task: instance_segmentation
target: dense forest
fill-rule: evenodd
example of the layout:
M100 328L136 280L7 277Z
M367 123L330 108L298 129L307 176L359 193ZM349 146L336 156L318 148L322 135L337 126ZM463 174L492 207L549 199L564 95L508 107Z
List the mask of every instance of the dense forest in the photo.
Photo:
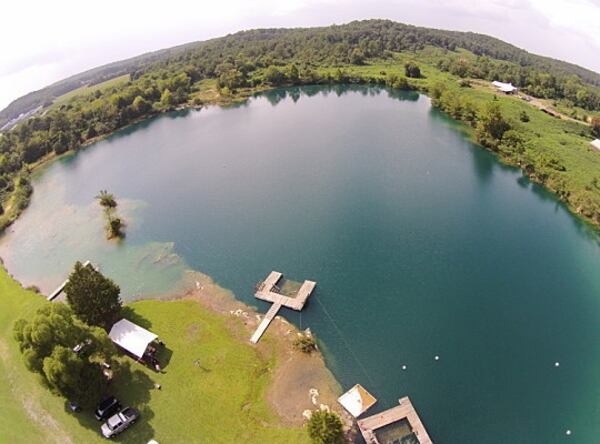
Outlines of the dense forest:
M363 58L383 57L388 50L392 52L421 49L428 45L454 51L459 48L463 48L478 56L509 62L511 66L499 67L495 69L511 71L503 77L520 86L527 86L529 81L536 83L544 83L540 90L545 97L557 97L561 95L568 79L592 86L600 87L600 74L573 64L533 54L490 36L475 33L440 30L414 26L383 20L355 21L346 25L303 29L265 29L246 31L204 42L196 42L150 53L102 66L68 78L17 99L0 112L0 127L20 114L49 103L55 98L83 85L93 85L120 75L137 71L146 72L174 64L191 63L198 75L214 75L216 67L226 58L241 61L250 61L257 65L279 64L294 59L315 63L342 64L359 62ZM542 79L535 80L533 76L545 74ZM464 70L464 66L454 66L458 70Z
M599 74L571 64L531 54L499 40L483 35L421 28L383 20L370 20L322 28L292 29L269 29L246 31L204 42L189 44L105 66L71 78L25 97L27 106L45 104L80 82L94 83L128 71L130 80L109 89L99 89L94 92L48 108L42 113L26 120L0 135L0 198L8 213L0 221L4 227L27 205L31 189L28 176L29 166L52 154L62 154L146 116L186 104L202 105L202 99L196 94L203 82L209 79L215 82L221 95L232 95L240 88L260 88L286 84L290 85L352 82L386 84L395 88L418 88L411 80L420 76L418 66L407 64L404 75L388 77L363 75L353 77L347 73L347 68L394 61L398 53L414 53L431 47L435 48L434 62L437 70L462 78L511 81L533 96L564 100L585 110L594 111L600 110ZM474 109L469 117L462 120L478 121L479 116ZM16 100L10 107L17 110L20 102ZM597 213L593 204L592 220Z

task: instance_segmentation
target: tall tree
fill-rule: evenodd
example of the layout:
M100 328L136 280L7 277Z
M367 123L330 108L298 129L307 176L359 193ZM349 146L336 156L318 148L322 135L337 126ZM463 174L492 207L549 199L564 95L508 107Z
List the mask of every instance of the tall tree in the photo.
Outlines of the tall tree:
M405 73L406 77L413 78L420 78L421 76L420 68L414 63L413 62L409 62L405 64Z
M169 89L165 89L161 95L160 101L160 105L163 107L167 108L175 105L176 103L175 98Z
M42 306L30 320L21 319L14 324L14 336L18 343L28 369L41 375L43 383L54 392L85 407L94 405L104 394L109 382L103 371L103 362L113 366L116 362L116 349L104 330L97 327L90 327L77 318L69 307L61 303L53 303Z
M121 311L122 305L120 298L120 288L111 280L98 271L91 265L83 266L81 262L77 262L64 289L68 302L76 316L89 325L102 327L107 330L119 319Z
M502 114L500 107L497 102L491 101L485 107L479 118L479 123L476 134L478 141L483 145L496 150L502 138L505 132L509 130L511 126Z
M308 424L308 434L314 444L340 444L344 443L343 425L338 415L330 412L318 410L318 411L313 412Z

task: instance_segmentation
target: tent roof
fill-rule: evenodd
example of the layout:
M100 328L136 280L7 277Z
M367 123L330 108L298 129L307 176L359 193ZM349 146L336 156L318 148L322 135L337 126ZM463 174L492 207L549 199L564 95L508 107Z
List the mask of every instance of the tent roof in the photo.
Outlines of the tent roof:
M377 400L365 389L359 384L357 384L348 391L338 398L338 402L350 413L355 417L359 416L375 404Z
M133 323L126 319L122 319L113 325L110 331L109 336L111 340L121 347L139 358L142 357L149 343L150 343L158 337L157 335Z
M506 83L497 81L493 81L492 84L502 91L505 92L511 92L517 89L517 88L512 85L512 83Z
M595 139L595 140L591 142L591 145L598 150L600 150L600 139Z

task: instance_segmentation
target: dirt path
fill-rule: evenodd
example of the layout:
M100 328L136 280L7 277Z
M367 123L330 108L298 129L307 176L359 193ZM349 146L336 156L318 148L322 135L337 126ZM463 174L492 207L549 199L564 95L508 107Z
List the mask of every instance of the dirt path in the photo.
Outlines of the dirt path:
M545 109L549 109L554 113L561 119L570 121L590 126L589 123L578 120L564 114L558 111L552 107L538 99L523 93L519 95L528 99L527 102L533 106L541 110Z
M590 124L584 121L578 120L558 111L542 99L539 99L519 91L518 95L511 95L517 100L524 100L532 106L540 110L547 109L556 114L556 116L563 120L567 120L589 126ZM477 79L468 79L472 84L484 89L489 90L497 94L502 94L488 81Z

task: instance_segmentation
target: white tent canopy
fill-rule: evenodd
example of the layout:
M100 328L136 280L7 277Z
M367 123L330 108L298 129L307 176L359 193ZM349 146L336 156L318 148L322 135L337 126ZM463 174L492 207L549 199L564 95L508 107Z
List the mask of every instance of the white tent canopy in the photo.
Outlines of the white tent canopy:
M148 345L158 337L157 335L133 323L126 319L122 319L113 325L109 333L109 336L112 341L121 347L141 359Z
M600 150L600 139L595 139L595 140L591 142L591 145L598 150Z
M355 386L338 398L338 402L350 413L355 417L359 416L375 404L377 400L365 389L360 384L356 384Z

